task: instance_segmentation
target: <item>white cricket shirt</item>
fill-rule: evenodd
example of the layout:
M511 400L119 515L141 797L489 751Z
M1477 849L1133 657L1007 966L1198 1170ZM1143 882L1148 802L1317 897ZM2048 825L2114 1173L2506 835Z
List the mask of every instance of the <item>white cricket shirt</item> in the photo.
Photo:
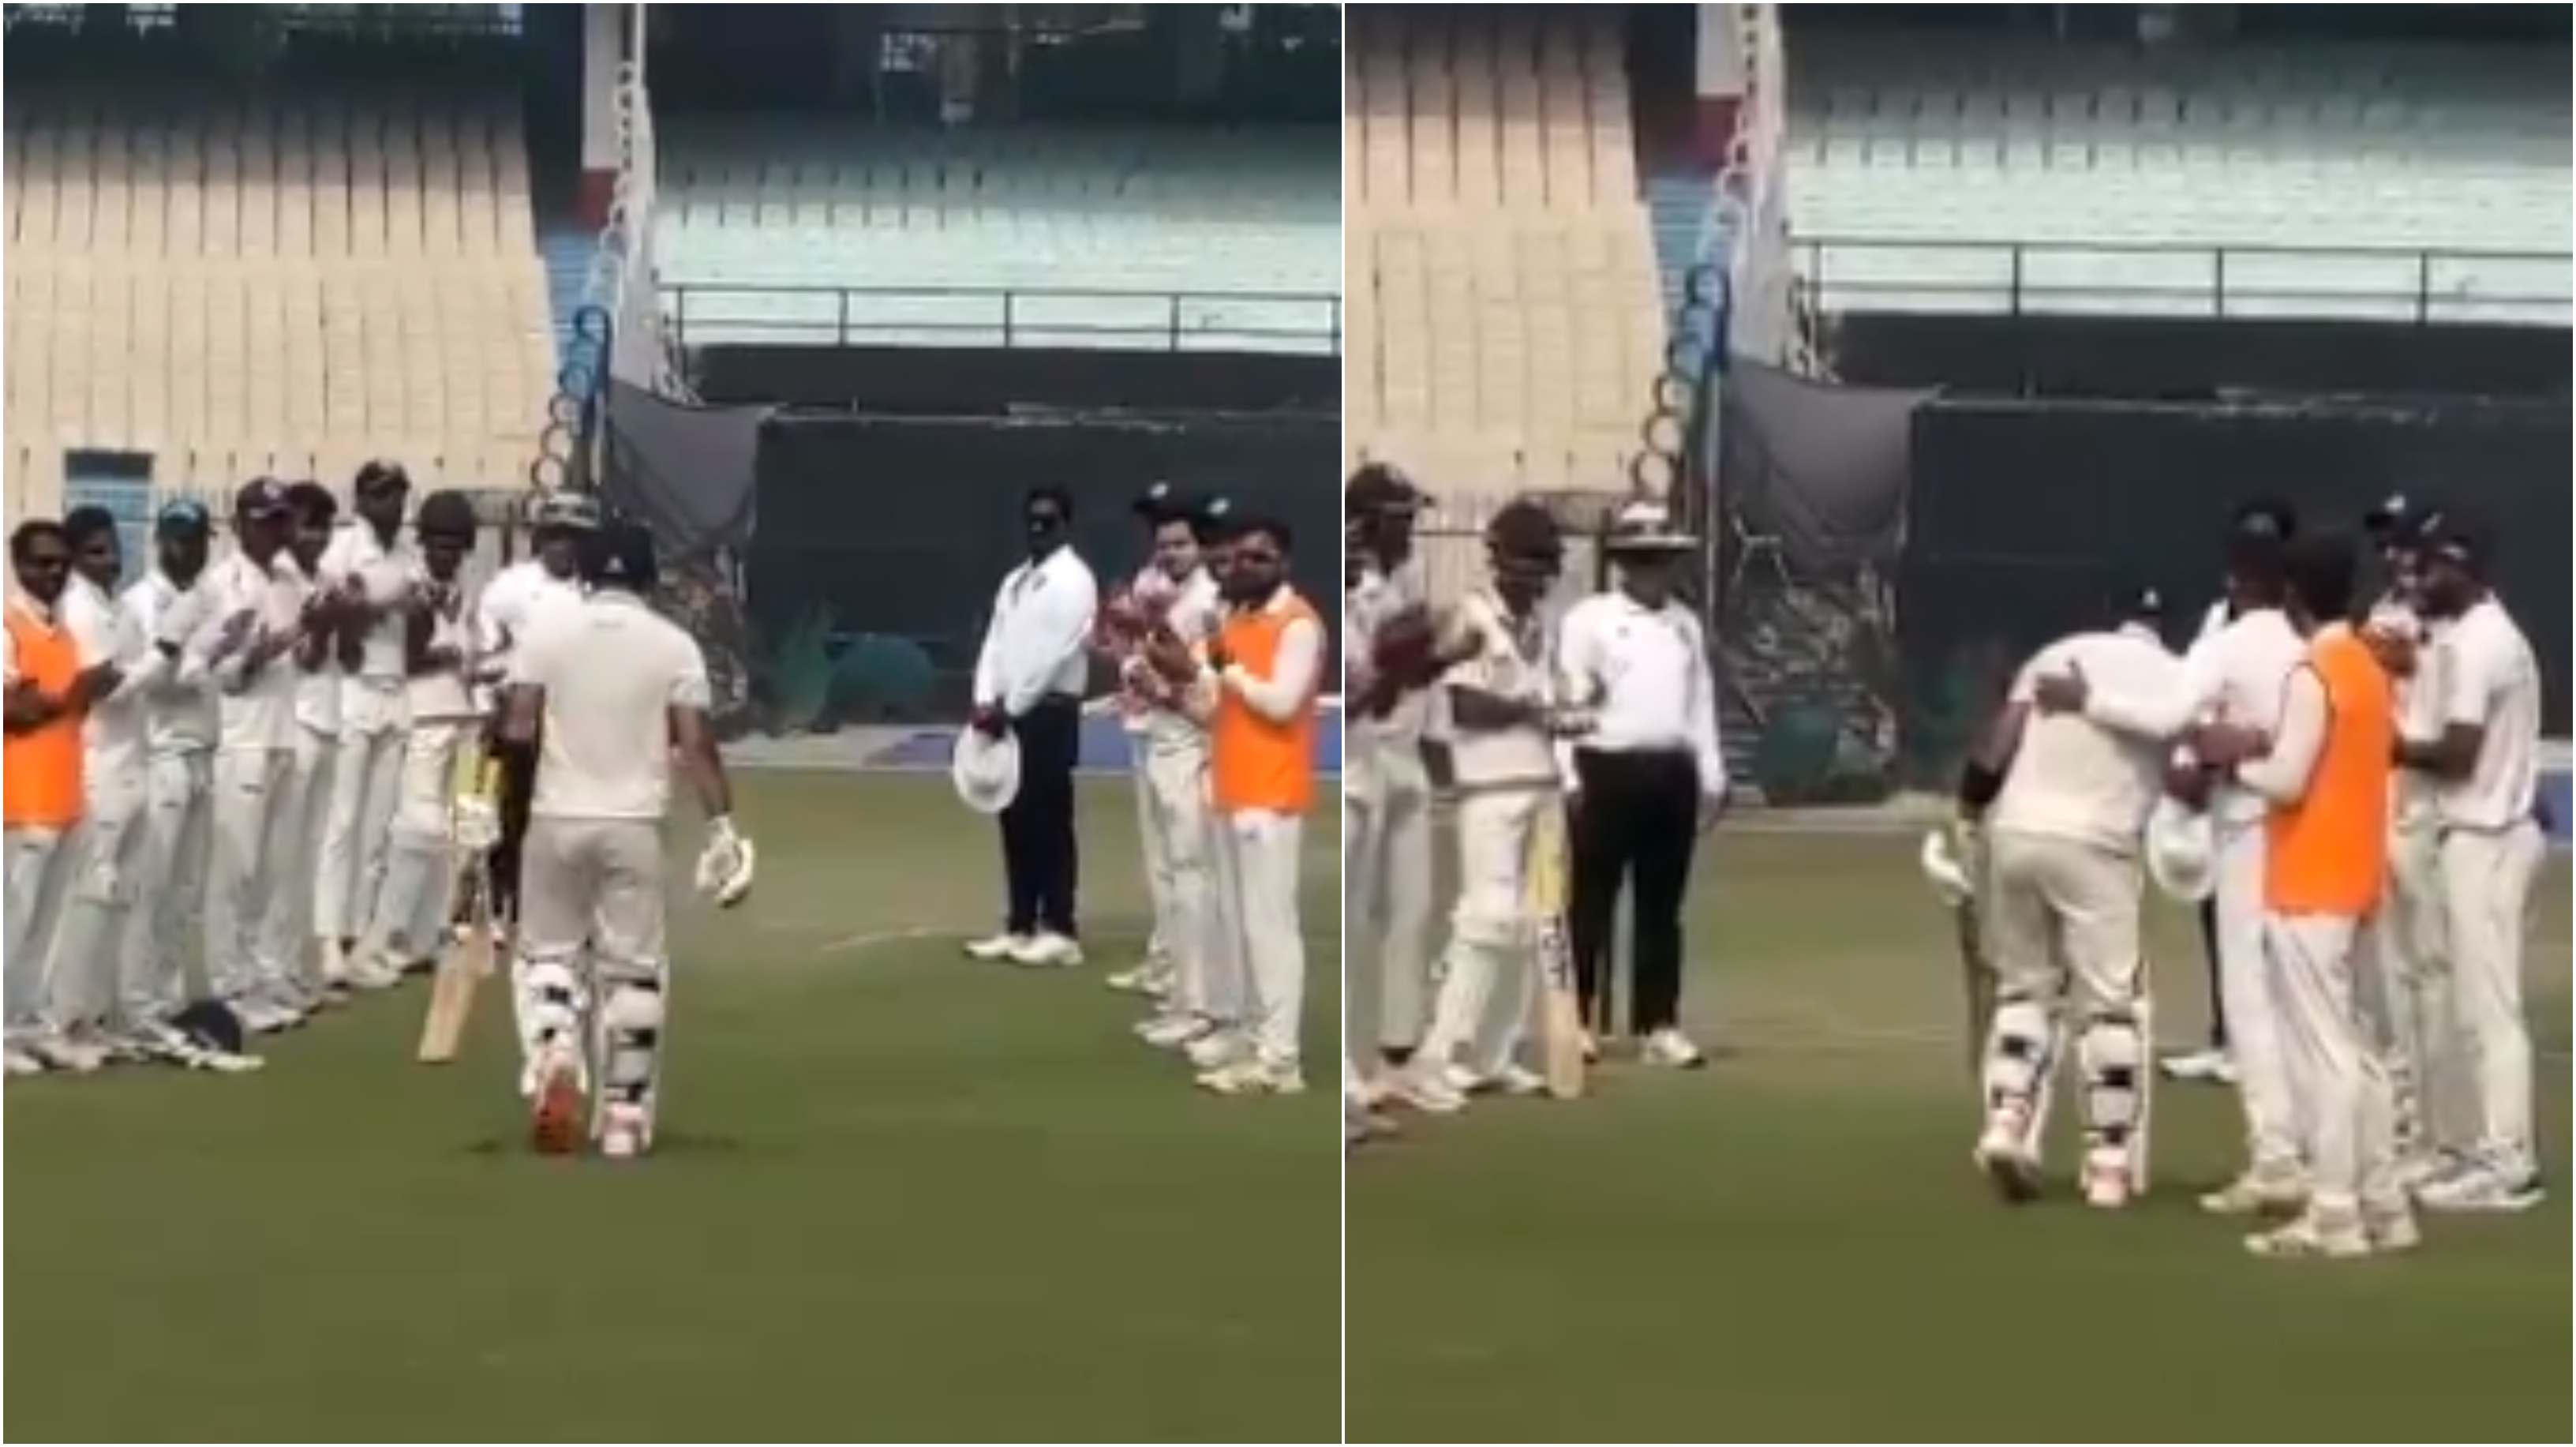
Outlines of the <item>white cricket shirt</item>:
M1392 571L1382 569L1373 559L1366 563L1359 581L1345 594L1345 694L1357 694L1374 682L1374 644L1380 632L1391 619L1408 610L1426 606L1428 598L1427 576L1420 556L1409 556ZM1408 745L1418 743L1427 729L1432 691L1417 689L1405 693L1382 718L1346 717L1345 725L1364 745Z
M2484 731L2478 758L2468 778L2440 784L2436 800L2444 827L2481 831L2502 831L2529 817L2534 800L2541 705L2540 676L2530 644L2504 608L2491 595L2471 607L2442 632L2438 648L2443 654L2441 725L2477 725Z
M406 676L405 624L397 605L423 577L422 563L412 541L398 533L391 545L381 541L372 526L362 519L340 526L319 562L320 582L335 589L352 579L358 581L369 604L386 609L363 634L363 656L356 678L380 684L401 682Z
M203 752L213 748L219 731L215 685L201 653L192 646L201 627L211 621L208 575L202 574L184 590L157 569L126 589L122 597L126 610L153 650L146 666L151 675L141 687L146 706L146 749L153 754Z
M1461 600L1450 621L1448 647L1472 630L1478 641L1477 650L1441 675L1443 688L1464 687L1506 699L1545 703L1550 693L1549 626L1540 611L1517 621L1491 589L1478 589ZM1454 776L1461 788L1554 787L1559 778L1549 736L1534 723L1496 730L1473 729L1453 724L1449 741Z
M1178 692L1155 673L1140 651L1120 662L1121 717L1131 736L1142 740L1151 751L1159 753L1204 748L1208 740L1206 723L1188 708L1185 688ZM1223 619L1223 605L1213 576L1202 566L1176 585L1151 565L1139 573L1133 588L1161 593L1169 600L1162 605L1164 621L1192 650L1201 650L1215 635Z
M973 696L977 705L998 705L1009 716L1022 716L1049 695L1082 696L1088 677L1087 646L1097 607L1097 583L1091 571L1069 546L1060 546L1039 563L1024 562L1010 571L1000 585L976 666Z
M614 588L597 591L561 619L521 642L510 681L543 689L541 754L531 812L538 817L660 821L670 800L671 707L708 708L711 690L702 653L694 640L631 593Z
M451 666L408 676L405 686L406 706L412 720L419 722L450 722L473 719L482 714L468 680L477 663L473 622L476 612L463 597L461 579L450 586L447 606L432 608L430 646L455 649L461 661ZM439 586L424 577L424 587L434 590Z
M2306 658L2306 645L2279 609L2252 609L2197 641L2183 660L2180 685L2157 693L2139 693L2090 679L2085 717L2108 727L2152 740L2170 740L2203 718L2277 733L2288 677ZM2234 784L2222 784L2214 793L2211 812L2218 821L2239 827L2260 821L2269 807L2259 794Z
M2110 727L2082 714L2047 714L2033 707L2027 715L2020 743L1989 817L1995 829L2072 839L2125 854L2134 852L2160 792L2167 748L2160 738ZM2133 697L2153 697L2181 689L2185 666L2147 629L2132 626L2113 632L2084 632L2053 643L2032 658L2017 675L2010 697L2013 703L2030 704L2036 678L2078 669L2094 687Z
M148 708L138 671L152 652L139 626L118 597L76 571L68 578L60 610L83 670L103 662L114 662L122 677L110 695L92 700L81 724L84 778L93 779L142 767L148 726Z
M235 648L223 657L209 659L209 671L218 688L218 747L227 750L261 750L291 747L295 699L300 679L290 652L271 659L254 674L242 668L251 650L265 639L293 633L299 625L305 585L287 554L280 552L267 570L237 551L211 567L202 586L208 593L209 614L193 646L210 649L226 619L247 610L256 620Z

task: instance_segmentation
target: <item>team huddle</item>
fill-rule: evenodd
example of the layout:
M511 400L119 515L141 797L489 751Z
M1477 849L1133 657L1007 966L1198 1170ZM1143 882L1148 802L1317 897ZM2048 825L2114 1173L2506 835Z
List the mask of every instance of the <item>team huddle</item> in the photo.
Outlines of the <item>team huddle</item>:
M7 1068L13 1076L155 1060L232 1073L259 1067L250 1038L293 1028L347 998L437 966L464 927L506 951L538 1145L632 1156L650 1145L666 976L659 835L676 758L712 824L697 882L724 903L742 898L752 873L706 722L706 671L694 641L642 605L655 576L651 534L631 523L604 524L589 497L558 492L535 503L535 552L475 590L465 577L479 522L465 493L432 491L413 510L400 466L376 461L357 473L349 522L329 488L257 478L233 496L231 551L215 559L213 521L200 503L173 501L154 520L151 568L120 592L124 561L114 517L89 507L12 532L6 668ZM471 896L491 901L459 925L457 904Z
M1673 566L1692 546L1651 502L1621 508L1603 542L1618 584L1553 618L1542 605L1562 574L1566 542L1553 512L1526 498L1499 509L1484 530L1489 580L1444 611L1431 609L1411 530L1425 497L1396 469L1369 465L1345 489L1348 743L1344 872L1351 986L1345 1045L1346 1136L1356 1140L1388 1124L1376 1107L1390 1099L1436 1115L1460 1111L1475 1092L1578 1094L1583 1065L1601 1058L1592 1019L1606 988L1613 915L1622 882L1633 881L1635 1025L1646 1064L1689 1069L1705 1058L1679 1027L1682 952L1679 918L1696 838L1721 812L1728 786L1718 738L1714 684L1699 622L1673 595ZM1433 891L1428 742L1440 745L1454 793L1459 886L1444 949L1424 955Z
M1080 963L1074 928L1075 839L1070 792L1089 653L1103 657L1117 674L1116 707L1129 742L1152 923L1142 961L1106 977L1112 988L1148 996L1155 1005L1134 1031L1152 1047L1184 1053L1202 1087L1224 1095L1302 1092L1300 1041L1306 968L1298 902L1304 817L1310 811L1328 642L1321 619L1288 580L1292 532L1278 520L1234 517L1223 498L1190 498L1158 483L1135 504L1151 557L1129 582L1100 600L1093 577L1065 540L1072 499L1055 488L1032 493L1026 510L1031 556L1002 582L977 667L974 708L960 760L991 751L981 740L1016 744L1016 783L999 809L1009 896L1003 933L967 945L969 955L1043 967Z
M2357 585L2362 551L2349 536L2301 532L2287 506L2258 502L2239 511L2229 540L2227 595L2185 657L2160 642L2161 599L2134 594L2113 627L2060 640L2030 661L1962 774L1958 830L1927 842L1926 868L1974 916L1992 991L1982 1017L1980 1166L2015 1200L2041 1190L2039 1143L2061 1050L2072 1043L2084 1120L2081 1194L2095 1207L2121 1207L2147 1186L2149 993L2138 935L2144 874L2181 900L2207 899L2225 1065L2244 1108L2244 1172L2200 1201L2215 1215L2289 1217L2245 1239L2257 1255L2353 1257L2417 1244L2416 1210L2520 1210L2542 1197L2531 1128L2532 1056L2520 1000L2523 912L2545 843L2535 811L2540 679L2531 648L2485 581L2486 539L2456 516L2420 515L2393 498L2366 521L2385 582L2372 600Z

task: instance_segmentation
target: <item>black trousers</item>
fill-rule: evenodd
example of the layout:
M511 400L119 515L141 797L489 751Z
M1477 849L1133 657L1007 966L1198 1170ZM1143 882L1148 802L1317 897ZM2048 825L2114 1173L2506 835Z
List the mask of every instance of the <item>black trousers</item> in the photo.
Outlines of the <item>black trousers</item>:
M1042 927L1071 937L1075 935L1078 862L1072 778L1079 745L1080 711L1077 699L1053 694L1009 722L1020 749L1020 783L1013 801L1000 815L1008 894L1007 930L1026 934Z
M539 751L536 742L516 743L500 739L495 729L489 746L500 767L500 839L488 858L490 892L494 920L513 925L518 917L521 850L528 830Z
M1578 750L1574 758L1581 790L1571 824L1572 871L1569 930L1580 998L1586 1019L1609 962L1615 910L1623 879L1633 873L1632 940L1634 1028L1641 1033L1677 1023L1681 970L1680 914L1697 835L1700 792L1696 763L1688 752L1617 752Z

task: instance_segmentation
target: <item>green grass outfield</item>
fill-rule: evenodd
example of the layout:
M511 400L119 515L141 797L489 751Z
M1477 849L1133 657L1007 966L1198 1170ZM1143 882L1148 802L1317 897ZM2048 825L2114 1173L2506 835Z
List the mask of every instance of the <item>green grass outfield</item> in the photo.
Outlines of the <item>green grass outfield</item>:
M1120 780L1083 784L1084 896L1093 967L1047 974L962 961L956 938L995 926L1000 862L993 827L957 806L944 777L765 774L740 778L740 816L761 847L760 888L738 915L685 904L677 914L672 1055L658 1155L635 1165L534 1158L524 1148L503 993L486 986L463 1063L436 1070L410 1064L426 986L371 998L273 1044L268 1070L233 1079L138 1067L87 1079L12 1081L6 1089L6 1434L14 1440L1332 1439L1338 1424L1334 819L1319 813L1307 837L1311 1092L1301 1099L1222 1100L1192 1089L1183 1064L1132 1041L1130 1002L1100 987L1101 968L1131 959L1144 931L1131 797Z
M2562 855L2544 873L2528 979L2541 1056L2540 1118L2553 1199L2521 1218L2428 1217L2426 1245L2412 1256L2345 1264L2268 1262L2245 1255L2235 1226L2199 1215L2190 1196L2236 1164L2233 1097L2210 1086L2159 1090L2155 1194L2122 1216L2089 1213L2063 1187L2029 1208L2004 1208L1967 1165L1974 1124L1952 937L1915 873L1913 836L1796 835L1726 833L1700 865L1690 911L1687 1025L1729 1053L1701 1073L1651 1073L1630 1061L1601 1070L1586 1102L1482 1101L1453 1121L1406 1117L1403 1137L1354 1157L1348 1189L1348 1426L1352 1440L2568 1440L2570 1338L2568 872ZM2190 918L2158 905L2152 935L2165 1038L2189 1041L2203 1027L2201 964ZM2062 1135L2049 1152L2059 1182L2073 1159Z

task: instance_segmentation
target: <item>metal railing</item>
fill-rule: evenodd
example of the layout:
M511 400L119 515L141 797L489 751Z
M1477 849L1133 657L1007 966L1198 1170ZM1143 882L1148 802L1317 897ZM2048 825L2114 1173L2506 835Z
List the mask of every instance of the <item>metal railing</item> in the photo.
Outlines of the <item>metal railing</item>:
M2570 254L2538 251L2274 244L2219 244L2101 240L2080 242L1794 236L1798 294L1823 310L1929 310L2011 315L2108 313L2214 317L2344 317L2415 322L2504 321L2565 325L2571 316Z
M998 347L1040 346L1127 350L1339 354L1342 335L1342 299L1331 293L1166 291L1110 288L1032 288L684 282L660 287L673 335L682 348L722 341L844 346L881 344Z

